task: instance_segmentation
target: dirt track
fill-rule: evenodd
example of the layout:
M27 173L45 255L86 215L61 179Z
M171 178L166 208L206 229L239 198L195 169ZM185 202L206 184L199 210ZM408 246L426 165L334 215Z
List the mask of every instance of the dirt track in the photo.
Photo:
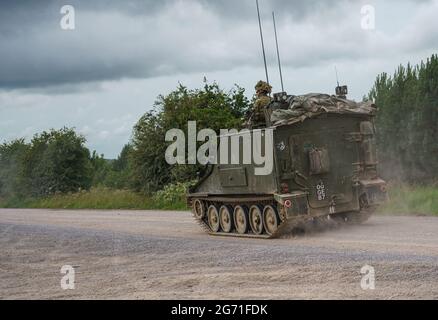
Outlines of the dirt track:
M65 211L0 209L0 298L5 299L192 299L400 299L438 299L438 218L422 217L375 217L363 226L342 228L321 233L314 232L288 239L268 240L218 238L205 235L188 212L120 211ZM361 289L361 268L365 265L374 266L376 274L376 290L366 291ZM62 276L60 270L63 265L73 265L76 271L75 290L62 290L60 284Z

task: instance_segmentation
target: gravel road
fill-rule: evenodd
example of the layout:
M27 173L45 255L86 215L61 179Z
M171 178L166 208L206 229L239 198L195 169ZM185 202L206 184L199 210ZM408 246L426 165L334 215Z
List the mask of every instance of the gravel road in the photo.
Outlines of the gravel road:
M267 240L212 237L204 234L188 212L20 210L0 209L0 299L438 299L438 217L374 217L363 226L345 227L319 232L310 232L285 239ZM61 267L69 264L75 268L75 290L61 289ZM372 266L375 271L375 290L363 290L361 268L366 265Z

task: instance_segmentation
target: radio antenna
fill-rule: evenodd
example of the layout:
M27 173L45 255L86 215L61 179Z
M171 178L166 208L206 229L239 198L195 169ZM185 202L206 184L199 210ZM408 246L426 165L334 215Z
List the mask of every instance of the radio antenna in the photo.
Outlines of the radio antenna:
M267 65L265 49L264 42L263 34L262 29L261 19L260 15L259 4L258 0L256 0L257 11L258 15L259 26L260 32L261 42L263 55L265 70L267 83L269 84L269 78Z
M337 67L335 65L335 70L336 76L337 84L338 88L340 85L339 80Z
M276 24L275 16L275 12L273 10L272 14L273 18L274 31L275 35L276 45L277 54L279 70L280 78L281 82L282 92L284 92L284 87L283 80L281 63L279 46L278 41L277 31Z

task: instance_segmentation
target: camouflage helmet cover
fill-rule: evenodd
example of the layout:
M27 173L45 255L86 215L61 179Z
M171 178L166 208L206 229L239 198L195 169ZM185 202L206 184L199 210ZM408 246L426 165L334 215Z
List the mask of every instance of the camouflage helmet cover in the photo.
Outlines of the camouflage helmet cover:
M267 83L263 81L260 81L256 84L255 89L257 93L260 92L268 93L268 94L272 92L272 86L271 86Z

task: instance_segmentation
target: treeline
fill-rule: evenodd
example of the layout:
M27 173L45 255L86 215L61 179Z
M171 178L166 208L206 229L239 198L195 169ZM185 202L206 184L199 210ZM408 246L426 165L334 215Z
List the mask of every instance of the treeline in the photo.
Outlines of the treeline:
M198 129L209 128L217 130L224 128L239 128L250 104L244 93L244 89L236 86L229 92L225 92L216 83L205 84L204 88L197 90L189 90L181 84L177 89L166 96L159 96L155 104L153 111L146 113L138 122L134 128L132 141L125 146L116 160L108 160L96 152L91 152L85 145L87 139L70 128L64 128L60 130L52 130L35 135L30 142L20 139L0 144L0 197L37 198L60 194L75 193L95 187L104 187L114 189L128 189L150 195L162 190L158 195L172 202L173 192L181 194L181 186L175 184L193 181L203 168L195 166L172 167L165 162L165 152L167 145L164 140L167 131L174 128L186 131L188 121L197 120ZM176 186L164 188L172 184Z
M50 195L88 190L93 186L105 185L117 188L125 188L128 184L127 155L130 146L125 147L117 160L109 161L93 152L92 155L85 145L86 139L68 127L58 130L52 130L35 135L30 142L20 139L5 143L0 145L0 197L42 197Z
M438 55L434 54L426 61L416 66L409 64L405 67L400 65L392 77L385 73L378 76L374 86L369 94L368 98L375 101L379 108L377 119L379 155L381 166L381 171L386 178L413 183L429 183L438 181Z
M54 130L35 135L28 144L22 138L9 143L5 143L0 146L0 194L4 196L43 196L58 192L67 192L90 188L92 181L92 169L89 152L84 146L85 138L77 135L73 130L65 128L57 131Z

